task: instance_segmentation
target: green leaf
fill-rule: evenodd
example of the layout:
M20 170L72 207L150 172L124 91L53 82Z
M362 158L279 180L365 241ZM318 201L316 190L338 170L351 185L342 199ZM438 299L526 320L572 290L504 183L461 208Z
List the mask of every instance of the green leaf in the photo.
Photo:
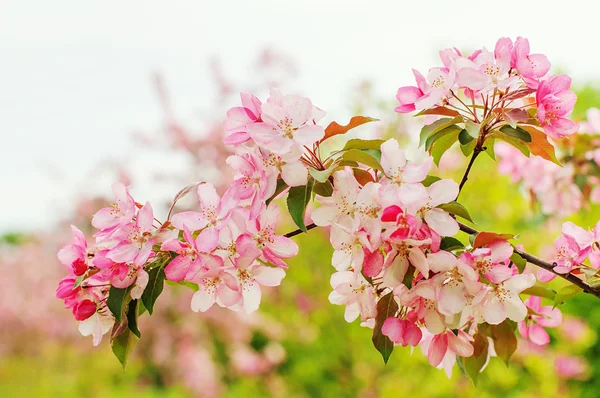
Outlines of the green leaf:
M484 147L485 148L484 152L493 160L496 160L494 148L495 142L494 138L491 138L491 137L486 139Z
M111 286L108 297L106 303L109 309L117 321L120 322L122 321L122 317L124 310L125 301L128 300L128 294L131 288L126 288L122 289Z
M314 180L311 178L306 186L291 187L288 194L287 202L288 210L295 223L303 232L307 232L307 230L304 221L305 210L311 198L312 189Z
M378 160L370 154L364 151L354 149L344 152L343 159L348 160L352 160L363 164L370 167L370 168L378 170L383 172L383 169Z
M475 138L470 135L466 129L462 129L460 133L458 138L461 145L466 145L475 140Z
M496 138L506 142L517 149L526 156L529 157L530 155L530 150L526 142L499 132L498 130L493 130L492 136ZM508 125L507 127L511 128Z
M443 129L450 126L463 121L462 115L461 117L460 115L453 118L442 118L430 124L423 127L420 134L419 147L423 146L430 135L434 134Z
M556 296L556 291L555 291L544 286L539 285L535 285L522 291L521 294L540 297L547 298L551 300L554 300Z
M312 167L308 168L310 174L314 179L315 180L322 183L323 182L327 181L334 170L337 166L337 162L333 162L326 170L317 170Z
M583 289L575 285L567 285L560 289L556 294L554 301L554 307L555 307L562 303L569 298L583 291Z
M125 327L124 331L115 336L111 341L112 350L114 354L122 365L123 369L125 369L130 355L138 340L138 338L129 328ZM117 322L114 326L117 327Z
M428 137L425 143L425 150L431 152L432 147L434 143L443 138L449 135L453 135L455 132L457 139L462 129L456 125L452 125L436 132Z
M527 143L531 143L532 142L532 138L529 132L519 127L514 128L508 125L503 126L499 129L503 133L512 138L520 140Z
M441 240L440 246L440 250L450 251L464 248L464 244L460 241L457 239L453 237L443 237Z
M147 309L144 304L143 301L139 300L138 303L138 317L145 313L147 310Z
M74 289L78 288L83 282L85 279L85 274L78 276L75 280L73 288Z
M466 120L465 123L465 129L468 135L474 139L478 138L480 133L480 129L481 127L480 125L470 121L471 120Z
M139 338L142 336L138 328L137 324L139 305L139 300L131 300L128 307L127 314L127 324L129 329Z
M395 316L395 315L398 310L398 305L395 300L393 293L392 291L381 298L377 304L377 314L375 326L373 331L372 340L374 346L381 354L386 365L393 350L394 344L387 336L383 335L381 330L384 322L387 318Z
M412 289L412 283L414 279L416 270L416 269L412 264L408 266L407 272L406 272L402 282L408 289Z
M379 162L381 162L381 150L377 149L363 149L362 151L369 154L373 157Z
M343 148L342 151L353 149L360 149L358 150L367 149L372 149L379 150L381 146L386 140L378 139L366 140L356 138L358 139L352 139L347 142Z
M440 181L441 179L440 177L428 175L421 183L426 187L428 187L435 182Z
M489 341L485 335L479 332L475 334L473 343L474 351L473 355L469 357L463 357L457 356L457 362L462 371L473 381L474 385L477 385L479 375L488 358L489 345Z
M287 184L280 177L277 181L276 189L273 195L268 199L267 198L266 205L268 206L271 202L271 201L288 188Z
M472 140L472 141L465 145L461 144L460 147L461 151L465 157L467 157L471 155L474 151L476 145L476 141L474 140Z
M141 297L142 302L147 309L150 315L152 315L154 307L155 302L162 292L163 291L165 278L164 268L165 263L162 267L155 268L149 271L149 280L147 285Z
M523 273L523 271L527 263L527 261L517 253L515 251L510 258L511 262L513 262L516 266L519 271L519 273Z
M315 182L313 188L313 192L321 196L326 197L330 197L333 193L333 186L330 181L327 181L323 183Z
M451 126L435 134L434 138L429 149L429 151L433 158L435 164L439 166L439 163L444 153L458 140L458 136L461 130L459 126Z
M494 348L497 355L499 357L508 365L510 359L517 347L517 340L514 329L516 324L507 319L505 321L497 325L490 325L491 332L492 336L491 336L494 341Z
M455 201L453 201L448 203L439 205L438 207L447 212L455 215L471 222L473 221L467 209L461 204Z

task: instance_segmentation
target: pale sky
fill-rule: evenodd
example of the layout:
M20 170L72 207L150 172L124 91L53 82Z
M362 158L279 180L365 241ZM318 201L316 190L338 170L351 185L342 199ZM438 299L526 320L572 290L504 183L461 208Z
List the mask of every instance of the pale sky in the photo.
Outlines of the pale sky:
M590 1L400 1L265 0L257 1L85 1L77 0L0 1L0 171L0 232L46 227L68 212L70 200L80 193L110 193L111 174L93 180L85 179L102 159L127 159L130 131L156 128L162 119L150 80L151 72L158 69L166 74L177 111L186 116L207 105L213 89L208 72L208 61L212 55L219 55L228 73L241 81L246 77L246 67L266 45L276 48L295 59L301 75L293 87L312 99L314 103L329 112L327 122L337 115L347 115L347 95L355 83L367 77L375 82L380 96L393 99L398 86L413 84L411 67L424 71L440 63L434 58L438 50L450 46L468 49L484 46L491 49L500 36L529 38L533 52L545 53L554 65L569 73L577 84L599 80L600 58L598 47L599 5ZM141 202L156 195L151 185L133 187ZM135 159L140 173L151 159Z

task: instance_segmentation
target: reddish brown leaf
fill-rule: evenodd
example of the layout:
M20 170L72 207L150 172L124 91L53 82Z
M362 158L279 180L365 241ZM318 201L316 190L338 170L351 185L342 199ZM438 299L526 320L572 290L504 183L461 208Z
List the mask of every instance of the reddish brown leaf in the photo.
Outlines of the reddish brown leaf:
M370 182L374 182L374 178L373 178L372 174L365 170L357 168L353 168L353 172L354 176L359 183L359 184L363 186Z
M521 98L533 93L536 90L528 88L524 88L526 89L522 89L514 91L502 97L502 100L505 101L513 100Z
M347 125L343 126L334 121L329 124L325 130L325 135L320 142L322 142L331 137L337 135L345 134L350 130L363 124L380 120L378 119L362 116L354 116Z
M514 235L510 234L500 234L489 232L480 232L476 237L473 244L473 247L476 248L482 247L499 240L506 240L514 238Z
M520 125L520 127L526 131L531 135L532 141L529 143L527 143L531 153L538 156L555 163L558 165L561 165L556 156L554 147L548 140L546 134L542 131L532 126L526 125Z
M445 107L439 106L435 106L437 107L427 109L420 112L415 115L416 116L427 115L437 115L454 117L460 115L460 113L452 109Z

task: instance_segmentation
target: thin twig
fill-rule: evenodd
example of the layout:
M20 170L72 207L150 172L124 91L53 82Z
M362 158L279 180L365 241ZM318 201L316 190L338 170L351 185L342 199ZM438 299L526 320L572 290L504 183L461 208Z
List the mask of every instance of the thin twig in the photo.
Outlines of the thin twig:
M304 231L300 229L296 229L298 230L295 230L285 234L284 236L288 238L290 238L300 234L304 232ZM306 226L306 228L307 231L313 229L317 227L317 225L313 223L310 224Z
M477 145L474 149L473 154L469 162L461 181L459 185L459 196L462 189L466 182L467 182L470 171L477 157L481 152L481 148L479 148L479 144L477 144Z
M581 288L585 292L600 298L600 289L591 286L581 279L572 274L565 274L557 273L554 269L555 264L548 262L521 250L515 248L514 252L518 254L528 262L546 270L560 277ZM468 234L477 234L480 232L473 228L463 224L459 223L460 230Z

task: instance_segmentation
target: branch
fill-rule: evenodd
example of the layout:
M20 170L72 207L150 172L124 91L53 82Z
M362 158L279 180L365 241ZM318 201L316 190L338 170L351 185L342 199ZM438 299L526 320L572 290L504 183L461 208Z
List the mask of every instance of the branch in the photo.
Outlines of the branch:
M600 289L591 286L581 279L572 274L561 274L554 271L555 264L548 262L521 250L515 248L514 252L518 254L528 262L546 270L560 277L581 288L585 292L600 298ZM460 230L468 234L478 234L478 231L466 225L459 223Z
M284 237L290 238L300 234L304 232L304 231L300 229L296 229L298 230L295 230L285 234ZM317 225L313 223L310 224L306 226L306 228L307 231L313 229L317 227Z
M468 176L477 156L481 153L481 149L479 148L479 144L477 144L477 145L474 149L473 154L469 162L461 181L459 185L459 195L462 190L463 186L464 186L468 179Z

